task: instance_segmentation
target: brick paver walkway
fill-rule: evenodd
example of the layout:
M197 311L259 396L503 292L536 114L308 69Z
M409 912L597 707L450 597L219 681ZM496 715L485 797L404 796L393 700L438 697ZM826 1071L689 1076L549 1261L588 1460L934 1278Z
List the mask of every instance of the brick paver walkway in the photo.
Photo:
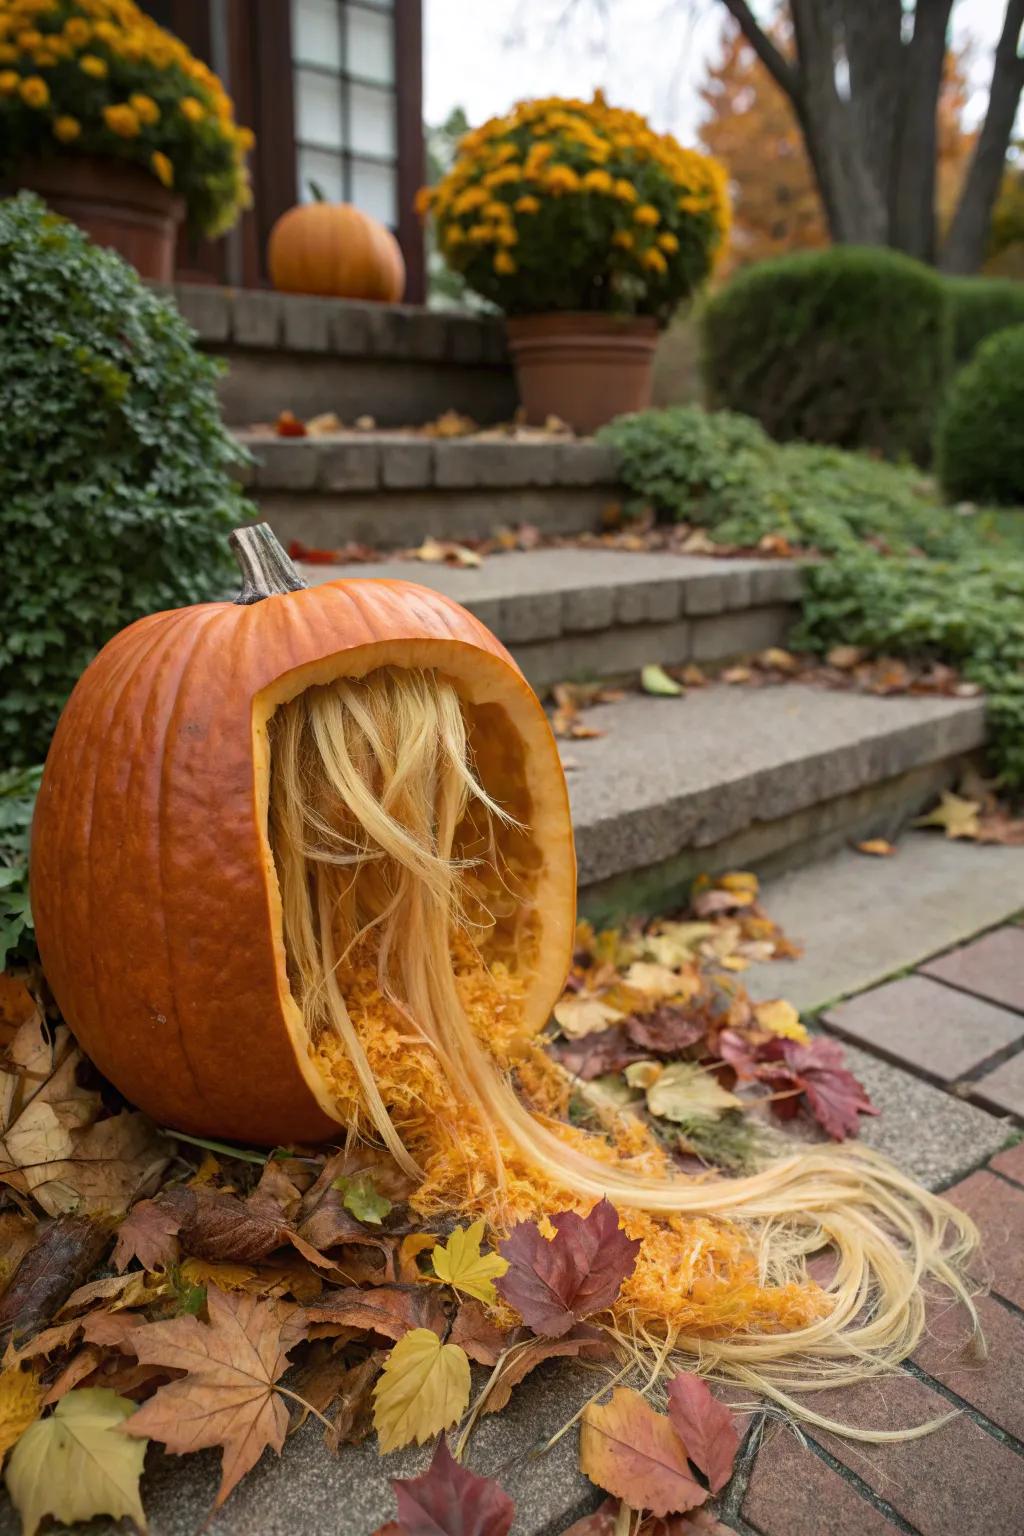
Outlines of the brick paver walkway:
M869 1445L817 1431L805 1432L805 1446L792 1430L769 1423L758 1447L751 1447L723 1502L723 1523L749 1536L878 1536L898 1531L918 1536L1019 1536L1024 1529L1024 1148L1024 1141L1001 1152L947 1191L948 1197L974 1217L984 1238L978 1273L989 1290L978 1301L989 1357L980 1360L962 1310L936 1301L929 1312L929 1334L900 1376L850 1390L821 1393L812 1403L818 1411L859 1427L903 1429L945 1414L955 1414L941 1429L918 1440ZM1024 1120L1024 927L1008 925L921 966L917 974L887 983L831 1008L822 1022L855 1043L996 1112Z

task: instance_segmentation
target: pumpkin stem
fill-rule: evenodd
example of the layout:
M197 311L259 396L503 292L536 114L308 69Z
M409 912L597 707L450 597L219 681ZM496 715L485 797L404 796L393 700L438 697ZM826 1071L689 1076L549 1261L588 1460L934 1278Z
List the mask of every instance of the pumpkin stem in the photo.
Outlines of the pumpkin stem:
M320 184L314 180L308 179L307 185L314 202L321 203L326 202L326 196Z
M231 533L229 542L242 574L242 590L234 601L239 605L250 605L274 595L279 595L307 588L309 584L304 580L268 524L264 522L239 528Z

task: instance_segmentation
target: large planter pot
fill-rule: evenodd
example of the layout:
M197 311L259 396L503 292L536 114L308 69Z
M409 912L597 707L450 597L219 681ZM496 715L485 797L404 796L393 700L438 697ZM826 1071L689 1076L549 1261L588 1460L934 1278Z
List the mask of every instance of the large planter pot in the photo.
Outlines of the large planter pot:
M654 318L584 313L552 313L506 319L509 346L515 367L521 402L529 422L542 425L551 414L560 418L580 434L590 434L616 416L648 407L651 402L653 359L659 333Z
M52 210L76 222L97 243L114 249L146 278L169 282L173 279L176 235L184 213L184 200L167 189L141 165L88 156L67 155L22 162L9 177L13 190L27 189L38 193Z

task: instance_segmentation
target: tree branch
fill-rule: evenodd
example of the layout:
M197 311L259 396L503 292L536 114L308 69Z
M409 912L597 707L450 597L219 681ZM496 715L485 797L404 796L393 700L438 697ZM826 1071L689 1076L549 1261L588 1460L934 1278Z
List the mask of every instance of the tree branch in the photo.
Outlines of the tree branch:
M760 26L745 0L723 0L724 4L739 26L744 36L760 60L797 109L798 115L801 110L802 82L800 72L784 56Z

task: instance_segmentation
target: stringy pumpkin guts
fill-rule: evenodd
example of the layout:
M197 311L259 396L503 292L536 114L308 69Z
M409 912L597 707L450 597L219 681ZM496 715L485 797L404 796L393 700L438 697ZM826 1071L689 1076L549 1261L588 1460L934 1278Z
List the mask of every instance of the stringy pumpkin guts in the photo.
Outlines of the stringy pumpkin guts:
M423 1214L483 1215L500 1232L519 1220L570 1207L586 1212L605 1193L617 1204L628 1232L643 1241L638 1263L613 1310L623 1338L662 1337L813 1419L787 1392L861 1379L909 1354L924 1325L921 1281L933 1276L968 1301L959 1268L975 1237L968 1220L863 1147L810 1148L746 1179L682 1178L640 1122L612 1116L602 1137L564 1123L569 1081L524 1025L523 994L540 938L533 893L545 854L532 840L521 744L499 707L464 704L452 682L429 670L382 668L363 677L311 688L278 709L271 721L270 835L281 892L290 984L302 1011L311 1055L344 1119L360 1135L381 1139L418 1185L412 1204ZM806 1257L830 1244L839 1254L835 1277L824 1291L807 1276Z

